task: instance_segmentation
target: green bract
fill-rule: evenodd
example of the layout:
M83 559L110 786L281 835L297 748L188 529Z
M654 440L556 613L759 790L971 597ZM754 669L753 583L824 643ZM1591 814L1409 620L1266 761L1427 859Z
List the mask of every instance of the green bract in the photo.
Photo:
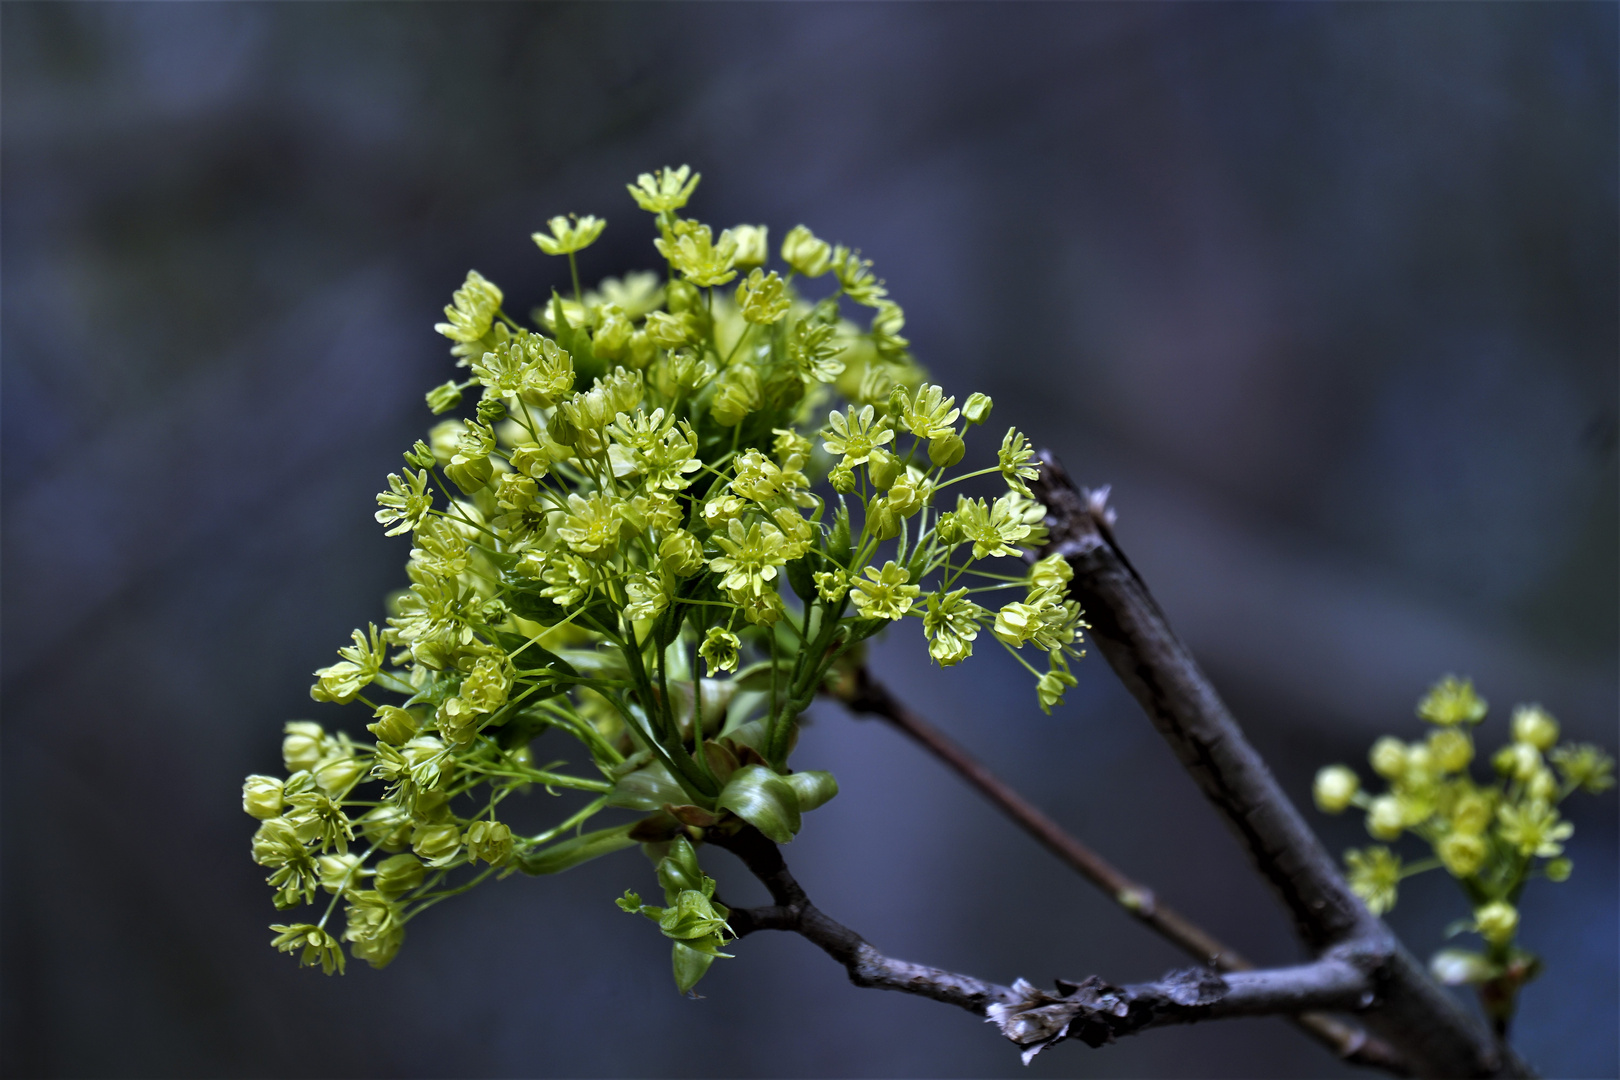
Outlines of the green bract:
M700 179L685 167L642 175L629 190L651 221L662 273L631 272L582 290L577 259L607 224L597 216L555 216L535 239L542 252L570 259L571 296L553 294L525 327L503 308L504 292L471 272L438 326L466 375L428 393L431 411L448 414L405 454L405 473L388 475L375 516L389 535L411 535L406 589L392 597L385 629L358 630L310 691L315 700L364 706L365 744L306 720L289 723L283 750L289 777L249 777L242 804L261 824L252 846L282 909L326 901L309 923L278 924L276 945L328 970L342 970L343 948L380 968L396 955L411 918L494 874L552 874L640 843L657 866L668 905L620 904L653 918L672 941L678 986L689 990L731 937L693 844L749 826L783 844L839 789L830 773L790 768L800 714L857 657L860 643L895 622L916 618L933 660L948 667L969 658L984 627L1008 650L1039 649L1046 670L1027 663L1043 709L1060 702L1083 626L1061 557L1026 566L1004 558L1044 543L1043 509L1030 498L1031 451L1016 430L981 450L987 467L948 477L965 452L964 427L989 415L983 394L959 400L927 382L901 334L905 315L857 252L819 240L803 225L788 231L773 270L764 225L719 230L680 216ZM522 836L499 813L506 798L536 790L574 794L545 830ZM1007 488L988 499L956 496L941 514L939 490L972 475ZM1556 842L1557 828L1526 818L1538 852ZM341 903L346 932L326 928Z

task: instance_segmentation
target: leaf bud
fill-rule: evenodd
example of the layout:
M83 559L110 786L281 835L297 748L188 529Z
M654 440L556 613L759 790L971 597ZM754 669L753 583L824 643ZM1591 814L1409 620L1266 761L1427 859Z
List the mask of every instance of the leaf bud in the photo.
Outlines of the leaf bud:
M505 823L484 820L474 821L467 829L465 836L469 862L481 859L493 866L504 865L510 858L514 846L510 829Z
M312 770L325 754L325 732L319 724L308 721L291 721L286 724L282 750L284 762L289 771Z
M415 719L407 710L391 705L382 705L377 708L374 714L376 722L367 725L367 730L382 742L396 746L403 745L417 733L417 724Z
M1484 838L1475 833L1454 831L1442 838L1436 845L1436 852L1448 871L1456 878L1467 878L1479 870L1487 853L1487 846Z
M1399 837L1406 825L1406 814L1398 799L1394 796L1385 794L1372 800L1366 820L1367 831L1374 837L1381 840L1393 840Z
M874 447L867 461L869 475L874 486L880 490L888 491L896 479L903 472L903 463L897 456L880 447Z
M1334 814L1340 813L1349 806L1352 799L1359 789L1359 779L1354 771L1342 765L1334 765L1321 768L1316 775L1313 787L1313 797L1318 808L1324 812Z
M243 787L243 810L256 819L265 820L276 817L280 814L283 803L283 785L280 779L262 775L251 775L245 779Z
M1545 863L1544 872L1548 880L1558 884L1568 880L1572 871L1572 861L1567 858L1557 858Z
M950 467L961 461L965 453L965 442L956 432L952 431L933 436L928 445L928 455L933 464L940 467Z
M378 863L374 883L376 889L385 895L396 896L421 886L424 876L423 863L413 855L407 853L393 856Z
M990 397L982 393L975 392L968 397L962 408L962 416L968 423L976 425L984 423L989 417L993 403Z
M1387 779L1398 779L1405 771L1407 759L1406 748L1401 741L1389 736L1383 736L1375 742L1369 753L1369 761L1374 771Z
M1486 940L1496 945L1506 944L1514 937L1519 923L1519 913L1514 906L1504 901L1494 901L1475 910L1476 929Z
M462 389L456 382L452 380L430 390L426 395L426 401L430 409L435 415L439 415L457 407L462 399Z
M1559 734L1559 726L1556 720L1538 705L1520 705L1513 711L1512 730L1514 740L1542 751L1550 749L1557 741Z

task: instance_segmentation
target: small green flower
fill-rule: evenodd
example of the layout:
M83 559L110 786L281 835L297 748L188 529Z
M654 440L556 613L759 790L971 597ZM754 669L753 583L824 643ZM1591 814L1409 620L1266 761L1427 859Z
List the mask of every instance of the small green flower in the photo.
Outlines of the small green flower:
M989 417L993 404L992 398L982 393L976 392L969 395L962 408L962 416L969 424L978 425L984 423Z
M489 333L495 316L503 301L503 291L475 271L469 271L465 283L453 295L453 306L447 306L444 310L448 322L436 324L435 331L459 343L476 342Z
M798 273L810 278L819 277L831 268L832 248L828 242L818 239L806 226L798 225L789 231L784 238L780 251L782 259Z
M1573 824L1560 821L1557 809L1538 799L1518 804L1505 803L1497 809L1498 833L1504 842L1516 848L1521 855L1549 858L1561 855L1563 851L1562 843L1573 834Z
M265 820L279 817L283 804L283 784L280 779L261 775L250 775L243 783L243 810L256 819Z
M557 534L573 552L583 557L598 561L611 558L617 549L625 519L621 500L610 494L595 491L588 496L570 493L567 500L568 508L556 530Z
M898 414L900 421L908 430L921 439L932 439L947 433L955 434L954 424L961 412L955 408L955 397L945 397L941 387L931 384L923 384L910 396L900 395Z
M701 179L701 174L692 174L689 166L685 165L678 168L665 167L652 174L644 173L639 175L635 183L627 186L630 193L640 208L653 213L671 213L684 207Z
M1408 816L1398 797L1386 793L1373 799L1366 818L1366 828L1370 835L1381 840L1393 840L1399 837L1408 824Z
M737 636L726 629L712 626L708 631L699 651L701 658L706 662L708 675L712 677L718 671L735 672L739 658L740 641Z
M859 250L851 250L842 245L835 245L831 257L832 269L845 295L858 304L875 307L887 294L884 284L871 273L871 260L861 259Z
M461 850L461 829L453 822L432 824L420 823L415 826L412 836L412 849L430 867L437 869L454 864L459 857Z
M1034 545L1044 539L1044 527L1040 525L1045 513L1043 506L1009 491L987 507L983 499L959 497L957 507L953 514L953 527L960 530L962 536L973 543L973 555L975 559L1016 555L1020 544Z
M1472 741L1466 730L1455 727L1448 727L1431 732L1428 741L1430 759L1435 767L1443 773L1456 773L1464 771L1472 760L1474 751Z
M467 849L469 862L481 859L493 866L503 866L509 861L513 848L513 840L510 828L504 823L479 819L468 826L464 840Z
M427 515L432 505L433 497L427 490L430 478L426 468L413 473L407 469L403 479L397 474L390 473L387 478L389 491L377 495L376 500L381 507L374 516L377 523L394 526L383 535L396 536L415 529Z
M425 875L423 863L414 855L406 853L392 856L378 863L373 881L374 887L384 895L397 896L415 889L421 885Z
M745 320L753 324L768 325L778 322L788 313L792 300L781 279L774 270L766 274L756 267L737 288L735 298Z
M759 267L767 260L769 251L767 226L741 224L728 230L737 240L736 264L741 267Z
M857 578L853 581L852 599L862 618L898 620L907 613L921 590L920 586L908 584L910 577L907 570L891 559L881 570L868 566L863 569L868 580Z
M849 468L866 462L875 448L893 441L895 433L880 421L876 421L876 411L872 405L866 405L857 412L852 406L846 413L834 411L829 414L828 426L831 433L823 433L823 446L829 453L843 456L841 464Z
M1401 876L1401 860L1385 846L1376 845L1363 850L1351 850L1344 853L1350 887L1363 901L1373 915L1383 915L1396 905L1398 884Z
M1025 436L1014 428L1009 428L998 453L998 468L1010 489L1028 498L1033 497L1026 481L1038 479L1039 469L1030 463L1034 460L1034 453Z
M1454 831L1441 838L1435 846L1435 851L1449 873L1460 879L1469 877L1476 873L1483 864L1489 848L1483 837L1475 833Z
M943 667L953 666L971 655L973 642L976 638L982 622L989 614L985 609L967 598L967 588L961 588L948 593L943 588L927 596L923 630L930 640L929 650L931 657Z
M540 232L533 233L532 238L545 254L556 256L572 254L584 249L597 239L605 227L606 221L593 216L559 215L550 219L547 223L551 231L550 237Z
M1512 718L1512 732L1515 741L1530 745L1541 751L1546 751L1552 748L1557 741L1559 733L1559 726L1556 720L1539 705L1521 705L1515 708Z
M835 567L829 570L814 573L813 580L819 596L829 604L835 604L841 601L849 590L849 576L844 570Z
M1076 679L1069 670L1060 652L1050 653L1051 667L1047 673L1041 676L1037 683L1037 697L1043 713L1050 714L1053 707L1063 704L1063 696L1067 689L1077 685Z
M709 561L711 570L723 576L720 585L738 599L744 595L759 595L777 576L777 568L787 563L786 538L776 526L766 523L757 523L745 530L741 520L734 518L728 524L729 536L715 535L714 541L725 553Z
M1573 788L1577 787L1593 794L1598 794L1614 786L1613 772L1614 760L1600 748L1591 744L1566 744L1551 751L1550 758L1565 778L1565 782Z
M376 969L385 968L397 954L403 943L405 933L403 915L398 905L379 891L358 891L351 896L345 910L346 927L344 936L356 958L363 960Z
M374 624L369 624L369 636L357 629L351 633L355 645L338 649L338 655L343 658L339 663L315 672L318 681L311 688L311 699L345 704L350 701L377 676L386 660L385 649Z
M834 342L835 325L805 319L796 323L787 337L786 348L788 357L806 381L833 383L844 373L846 365L842 357L845 347Z
M695 222L679 221L668 235L654 240L655 247L686 280L699 287L713 287L725 284L736 277L735 263L738 246L737 238L728 231L722 233L718 241L714 240L709 226Z
M300 951L300 966L312 966L319 964L327 975L344 972L346 958L338 941L332 935L315 925L302 923L289 925L276 924L268 927L279 935L273 939L272 944L278 951L287 952Z
M1476 693L1470 680L1461 679L1448 675L1434 685L1418 704L1417 713L1420 718L1437 725L1476 724L1483 720L1487 712L1487 703Z
M740 363L728 368L718 384L710 406L711 417L722 426L733 427L740 423L745 417L761 408L763 401L757 370L751 365Z

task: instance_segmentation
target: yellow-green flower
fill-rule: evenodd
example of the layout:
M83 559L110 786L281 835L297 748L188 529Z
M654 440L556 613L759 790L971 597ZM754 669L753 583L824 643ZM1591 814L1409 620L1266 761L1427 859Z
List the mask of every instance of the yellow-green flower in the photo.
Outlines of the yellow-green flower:
M571 492L568 497L568 508L556 530L558 536L578 555L598 561L610 558L615 553L625 521L621 500L602 492L594 492L587 497Z
M1345 853L1348 882L1351 888L1363 901L1373 915L1382 915L1396 905L1398 884L1401 876L1401 860L1386 847L1376 845L1363 850L1350 850Z
M1488 852L1488 846L1484 838L1476 833L1453 831L1440 839L1435 846L1436 853L1448 871L1457 878L1465 878L1475 874L1483 863Z
M547 224L551 231L550 236L540 232L532 233L532 239L548 255L568 255L584 249L597 239L605 227L606 221L590 215L583 217L558 215L550 219Z
M707 666L707 672L711 677L718 671L735 672L739 658L740 641L736 635L721 627L713 627L708 630L699 652Z
M1337 814L1347 808L1359 789L1359 778L1353 770L1341 765L1326 766L1317 772L1313 786L1313 798L1318 808L1327 813Z
M984 608L967 598L967 588L961 588L948 593L943 588L927 596L923 620L925 633L930 639L929 651L932 658L943 667L953 666L971 655L973 642L976 638L981 624L988 614Z
M730 232L723 232L718 241L713 240L711 229L705 224L679 221L667 238L656 238L654 243L658 250L685 279L700 287L712 287L725 284L736 277L735 263L738 245L737 240Z
M909 572L891 559L881 570L868 566L863 569L867 580L856 578L853 582L852 600L863 618L897 620L908 612L920 590L919 586L909 584Z
M448 322L435 325L435 331L459 343L469 343L477 341L489 333L493 320L503 301L503 291L475 271L469 271L465 283L453 295L453 306L447 306L444 310Z
M786 539L777 527L768 523L757 523L746 530L740 519L733 518L728 525L728 536L715 535L714 542L725 554L710 560L711 571L724 575L720 586L734 595L759 595L777 576L778 568L787 562Z
M654 213L671 213L685 206L701 178L701 174L692 174L689 166L685 165L678 168L665 167L652 174L644 173L639 175L635 183L627 186L631 195L642 209Z
M369 636L357 629L352 632L353 646L338 649L341 662L314 672L318 681L311 687L310 696L317 701L327 701L343 704L353 700L358 693L375 679L386 659L385 649L374 624L369 624Z
M1504 901L1494 901L1475 910L1476 929L1486 940L1496 945L1503 945L1512 940L1516 932L1519 921L1519 911L1512 905Z
M1552 751L1550 758L1565 777L1565 782L1572 788L1578 787L1592 794L1598 794L1614 786L1613 772L1614 760L1600 748L1591 744L1567 744Z
M798 225L789 231L784 238L780 251L782 259L798 273L810 278L821 276L831 267L832 248L828 242L818 239L806 226Z
M895 434L880 421L875 422L876 412L872 405L866 405L857 412L852 406L846 413L834 411L829 414L828 425L830 433L823 432L823 446L829 453L842 456L842 464L851 467L866 462L875 448L893 441Z
M341 974L344 970L346 959L339 942L330 934L314 924L276 924L268 927L277 933L271 944L282 952L300 951L300 966L321 966L325 974L330 975L334 970Z
M1549 858L1561 855L1563 851L1562 841L1566 840L1573 834L1573 824L1560 821L1557 810L1546 802L1531 800L1520 804L1505 803L1497 809L1498 833L1504 842L1516 848L1521 855Z
M378 523L395 526L385 531L385 536L400 535L416 528L427 515L432 505L433 497L427 490L430 477L425 468L414 472L407 469L403 479L397 474L388 474L389 491L377 495L376 499L381 508L373 515Z
M1515 708L1512 719L1512 730L1515 741L1527 744L1541 751L1546 751L1552 748L1557 741L1559 733L1559 726L1556 720L1539 705L1521 705Z
M745 320L753 324L768 325L779 321L788 313L792 300L781 279L774 270L764 274L757 266L737 288L735 298Z
M1417 713L1420 718L1437 725L1476 724L1483 720L1487 712L1487 703L1476 692L1470 680L1448 675L1435 684L1418 704Z

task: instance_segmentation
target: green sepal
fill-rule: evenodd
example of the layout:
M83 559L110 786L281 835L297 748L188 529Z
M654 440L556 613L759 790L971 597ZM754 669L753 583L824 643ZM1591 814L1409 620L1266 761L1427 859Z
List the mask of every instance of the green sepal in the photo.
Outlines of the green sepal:
M747 765L737 770L727 783L716 801L717 808L731 811L778 844L790 842L801 826L798 798L794 788L782 777L760 765Z
M674 942L672 948L672 964L674 976L679 992L683 994L689 993L703 977L718 956L726 956L730 954L703 951L681 942Z
M633 846L638 842L629 835L636 822L583 834L536 852L526 852L517 858L519 868L532 876L557 873L593 859Z
M795 792L801 814L815 809L825 804L838 794L839 788L837 781L831 773L826 771L802 771L782 778Z

